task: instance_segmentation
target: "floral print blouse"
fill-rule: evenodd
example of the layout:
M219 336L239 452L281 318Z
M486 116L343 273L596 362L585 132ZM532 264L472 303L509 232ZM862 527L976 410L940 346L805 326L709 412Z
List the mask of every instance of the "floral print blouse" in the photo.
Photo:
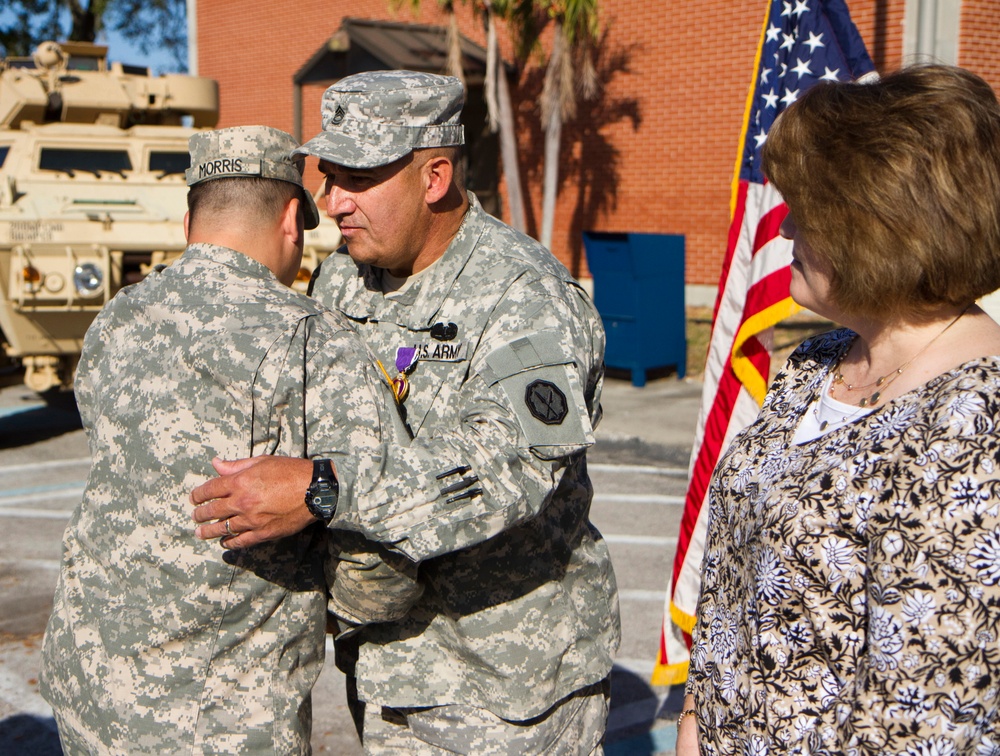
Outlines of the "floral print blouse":
M1000 356L972 360L837 430L800 445L791 443L798 424L855 334L841 329L803 343L774 382L757 420L737 438L718 466L711 488L708 536L688 690L695 695L702 754L884 754L1000 756Z

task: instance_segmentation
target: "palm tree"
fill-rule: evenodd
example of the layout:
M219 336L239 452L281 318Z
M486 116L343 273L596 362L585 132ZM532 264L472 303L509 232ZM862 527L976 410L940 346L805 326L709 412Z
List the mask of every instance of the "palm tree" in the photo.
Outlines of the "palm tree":
M439 6L448 18L446 71L451 75L458 78L465 84L464 71L461 59L460 35L454 9L454 0L437 0ZM393 10L397 10L405 4L410 6L411 10L415 15L419 10L422 0L391 0L390 4Z
M600 35L598 12L599 0L481 0L488 13L503 18L514 40L518 59L526 61L534 50L542 54L539 39L546 17L555 24L552 51L545 66L545 79L541 98L542 122L545 133L545 164L542 185L542 232L540 240L547 249L552 249L552 229L555 219L556 196L559 190L559 152L562 140L562 124L576 116L577 93L590 100L597 94L597 72L594 66L592 50ZM501 124L501 141L506 132L511 136L510 154L516 158L516 145L511 111L509 131ZM497 80L501 88L506 88L506 78L498 70ZM508 148L501 142L506 173ZM510 102L500 96L500 113ZM508 195L511 190L511 178L507 176Z
M496 26L497 19L504 19L514 40L518 59L525 60L535 51L541 53L540 34L547 18L555 24L553 48L547 62L541 101L542 120L545 134L542 223L541 243L550 249L559 181L559 164L562 124L575 116L578 95L589 100L597 94L597 77L592 55L593 47L600 35L598 11L599 0L473 0L473 13L484 13L487 27L487 56L486 97L492 130L499 127L503 168L507 186L511 225L522 231L526 229L523 200L521 196L514 117L505 75L499 60ZM449 50L458 49L458 32L454 12L454 0L438 0L439 5L449 16ZM453 75L459 75L460 56L448 56ZM416 12L421 0L391 0L395 8L407 2Z
M508 0L481 0L487 28L487 63L485 93L491 131L500 133L501 160L506 184L510 224L519 231L526 232L524 202L521 190L517 143L513 108L504 67L499 52L496 5L504 5Z
M598 0L544 0L547 4L547 10L555 25L553 47L546 68L541 100L542 121L545 132L541 244L551 250L552 237L559 180L559 164L562 124L575 118L578 94L589 100L597 94L598 86L592 51L600 33L598 14Z
M473 0L473 13L483 14L487 32L487 63L484 86L490 129L495 134L499 129L502 167L507 187L508 210L511 225L522 232L526 231L524 204L521 188L517 146L512 103L500 54L496 27L497 15L494 8L499 4L503 10L509 4L507 0ZM448 51L446 69L449 74L465 82L461 56L460 34L454 9L454 0L438 0L438 4L448 17ZM391 0L392 7L397 9L404 3L409 5L415 14L419 10L420 0Z
M600 34L598 11L599 0L493 0L494 11L505 19L514 39L518 60L527 60L533 52L541 56L545 70L541 102L542 123L545 134L543 181L542 227L540 242L550 249L559 181L559 165L562 125L575 116L578 95L589 100L597 94L597 76L592 53ZM540 43L540 35L548 19L554 24L553 47L546 64Z

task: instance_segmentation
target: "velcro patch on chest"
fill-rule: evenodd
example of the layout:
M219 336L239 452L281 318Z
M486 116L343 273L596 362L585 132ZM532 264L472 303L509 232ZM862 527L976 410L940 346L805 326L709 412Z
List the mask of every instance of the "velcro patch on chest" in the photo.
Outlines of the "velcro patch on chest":
M461 341L455 342L445 342L432 341L413 345L416 351L418 361L433 361L456 362L467 358L468 342Z

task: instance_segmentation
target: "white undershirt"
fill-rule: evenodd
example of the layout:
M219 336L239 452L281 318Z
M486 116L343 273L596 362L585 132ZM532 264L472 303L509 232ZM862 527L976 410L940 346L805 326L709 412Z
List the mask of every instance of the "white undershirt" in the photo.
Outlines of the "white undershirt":
M802 417L793 439L793 444L803 444L816 439L850 423L872 412L875 408L871 406L863 408L833 399L829 394L832 377L832 373L824 383L818 399L812 403Z
M425 276L433 266L433 264L419 272L406 277L398 277L394 276L386 269L382 269L380 282L383 293L387 298L392 298L401 294L407 290L413 283L421 277Z

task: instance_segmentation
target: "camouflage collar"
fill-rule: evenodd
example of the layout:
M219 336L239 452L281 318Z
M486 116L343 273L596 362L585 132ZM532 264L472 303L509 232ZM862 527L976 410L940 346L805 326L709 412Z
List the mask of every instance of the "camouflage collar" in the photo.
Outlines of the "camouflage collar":
M239 273L247 277L258 279L269 279L277 281L273 273L269 268L258 261L238 251L223 246L205 243L189 244L181 258L192 260L198 259L207 260L234 269Z

